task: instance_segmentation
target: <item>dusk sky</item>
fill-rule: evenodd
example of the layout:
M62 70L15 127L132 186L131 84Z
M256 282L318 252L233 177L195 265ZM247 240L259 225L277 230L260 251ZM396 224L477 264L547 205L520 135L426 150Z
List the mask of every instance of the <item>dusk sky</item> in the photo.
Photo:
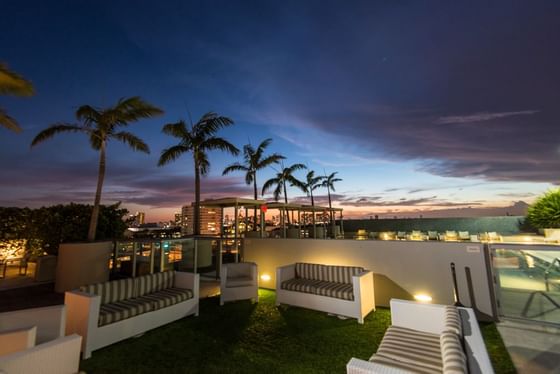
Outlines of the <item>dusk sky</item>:
M268 150L286 155L286 164L303 163L320 174L337 171L343 181L336 184L335 205L344 208L345 217L438 215L467 215L516 214L535 197L558 184L560 172L560 1L495 1L491 2L419 1L57 1L3 0L0 18L0 61L33 82L37 94L32 98L0 97L0 106L19 121L23 131L18 134L0 127L0 206L36 207L68 202L93 203L99 155L90 148L86 135L64 133L31 149L30 142L39 131L56 122L75 122L74 113L79 105L111 106L121 97L139 96L166 111L162 116L132 124L127 129L148 142L151 154L136 153L119 143L109 142L107 157L108 164L102 203L121 201L130 211L145 211L148 221L168 220L194 197L193 164L190 154L164 167L156 167L161 150L176 143L175 139L161 133L162 125L213 111L234 119L235 125L219 133L240 148L249 141L255 146L267 137L274 139ZM252 197L252 189L239 173L221 177L223 168L239 159L216 152L211 154L211 172L202 182L202 199L232 196ZM288 190L289 201L310 203L301 191ZM257 175L260 186L276 172L272 168ZM326 204L326 190L319 189L318 204Z

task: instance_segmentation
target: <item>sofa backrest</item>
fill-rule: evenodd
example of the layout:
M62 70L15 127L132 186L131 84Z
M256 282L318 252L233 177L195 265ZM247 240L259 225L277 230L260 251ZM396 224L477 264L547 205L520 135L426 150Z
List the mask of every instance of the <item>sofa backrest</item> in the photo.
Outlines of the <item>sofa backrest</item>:
M134 279L130 278L100 283L80 287L80 291L100 296L102 305L124 300L134 297L135 290Z
M352 277L363 272L364 268L360 267L329 265L306 263L296 263L296 277L312 280L316 280L340 283L352 284Z
M135 297L139 297L148 294L159 291L165 288L172 288L174 283L174 279L175 271L167 271L158 273L150 274L135 278L136 285L135 290Z
M253 275L253 270L256 266L256 264L252 262L239 262L237 263L229 263L224 265L227 269L227 278L252 277Z
M167 271L165 272L150 274L134 278L128 278L89 285L80 287L80 291L100 296L102 305L116 302L145 295L150 293L159 291L165 288L171 288L174 284L174 271Z

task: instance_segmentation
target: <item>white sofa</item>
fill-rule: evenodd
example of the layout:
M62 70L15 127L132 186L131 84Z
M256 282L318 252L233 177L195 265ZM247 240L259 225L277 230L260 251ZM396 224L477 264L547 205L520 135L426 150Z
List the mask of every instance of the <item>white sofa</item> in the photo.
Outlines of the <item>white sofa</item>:
M66 309L64 305L29 309L0 313L0 373L11 374L72 374L78 372L80 355L81 337L75 334L69 336L65 336Z
M139 334L171 322L189 315L198 316L199 308L199 275L191 273L174 271L150 274L135 278L130 278L81 287L80 291L65 292L65 303L68 309L66 333L77 333L83 337L82 346L83 359L88 359L91 355L92 351Z
M387 330L377 351L368 361L352 358L347 365L347 374L383 373L388 374L433 373L449 373L494 374L493 370L474 311L470 308L420 303L402 300L392 299L390 303L392 324Z
M253 299L258 303L258 272L256 263L248 262L240 262L238 263L230 263L222 265L220 277L220 305L224 305L224 302L238 300Z
M276 279L276 305L285 304L307 308L357 319L360 324L364 324L364 319L375 307L373 273L360 267L328 265L305 263L297 263L277 268Z

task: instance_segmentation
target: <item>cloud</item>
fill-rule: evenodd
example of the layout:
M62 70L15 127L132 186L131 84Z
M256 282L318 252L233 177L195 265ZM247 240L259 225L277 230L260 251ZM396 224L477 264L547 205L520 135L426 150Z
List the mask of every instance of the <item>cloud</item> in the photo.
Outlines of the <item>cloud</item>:
M437 124L460 124L467 123L488 121L501 118L520 115L529 115L534 114L540 112L537 110L526 110L522 111L504 112L493 113L485 112L477 113L469 115L457 116L446 116L438 118L435 122Z

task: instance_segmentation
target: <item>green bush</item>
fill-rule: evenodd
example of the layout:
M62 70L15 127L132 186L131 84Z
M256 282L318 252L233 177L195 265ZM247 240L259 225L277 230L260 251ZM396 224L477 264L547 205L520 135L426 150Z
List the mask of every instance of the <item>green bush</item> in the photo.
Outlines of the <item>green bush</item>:
M532 226L540 229L547 228L560 228L560 189L556 189L547 192L536 200L528 209L527 219Z
M33 209L26 208L0 207L0 239L27 239L27 243L32 243L32 248L26 250L35 251L40 250L52 254L57 254L59 244L62 243L86 241L92 209L92 205L76 204L72 203L65 205L58 205ZM119 203L108 206L101 205L96 236L97 240L112 240L122 238L127 226L123 219L129 211L121 209Z

